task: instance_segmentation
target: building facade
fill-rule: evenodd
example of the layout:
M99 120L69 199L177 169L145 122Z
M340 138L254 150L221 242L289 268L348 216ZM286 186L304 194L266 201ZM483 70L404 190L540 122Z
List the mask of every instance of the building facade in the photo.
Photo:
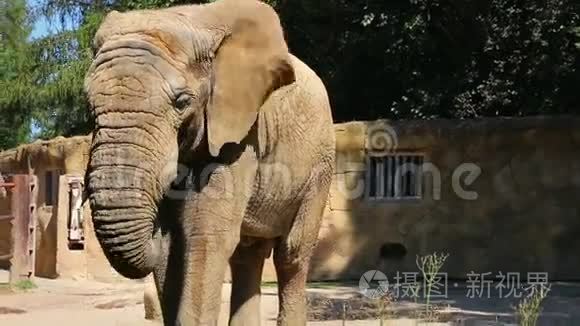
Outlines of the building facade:
M83 204L80 192L88 160L90 136L79 136L70 138L59 137L49 141L39 141L9 150L0 152L0 174L33 174L37 176L35 275L39 277L53 278L92 279L107 281L120 280L120 276L108 265L93 231L88 202ZM0 247L0 251L7 251L5 247L9 245L9 224L0 224ZM0 198L0 210L7 206Z

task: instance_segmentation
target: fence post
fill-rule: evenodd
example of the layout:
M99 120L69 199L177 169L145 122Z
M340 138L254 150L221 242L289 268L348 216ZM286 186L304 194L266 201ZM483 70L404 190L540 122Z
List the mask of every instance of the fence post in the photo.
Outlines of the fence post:
M14 186L12 190L12 198L11 207L13 219L12 220L12 252L13 256L11 260L10 279L10 284L13 285L20 281L29 279L33 276L30 270L30 257L34 254L34 250L30 251L30 241L31 235L34 231L30 230L31 223L30 219L31 215L31 179L29 175L14 175L13 180Z

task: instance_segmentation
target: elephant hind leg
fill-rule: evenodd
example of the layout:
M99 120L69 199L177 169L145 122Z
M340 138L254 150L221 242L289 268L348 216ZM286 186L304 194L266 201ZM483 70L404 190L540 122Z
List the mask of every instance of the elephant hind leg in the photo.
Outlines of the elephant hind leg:
M260 308L261 290L260 288L264 261L271 251L271 245L269 240L257 240L250 245L239 244L236 249L230 260L230 264L232 276L232 292L231 297L229 326L259 326L261 317Z
M327 199L328 182L311 187L308 192L288 236L280 240L274 249L274 260L278 281L279 310L277 326L305 326L307 321L306 298L306 284L311 255L317 242L320 225Z

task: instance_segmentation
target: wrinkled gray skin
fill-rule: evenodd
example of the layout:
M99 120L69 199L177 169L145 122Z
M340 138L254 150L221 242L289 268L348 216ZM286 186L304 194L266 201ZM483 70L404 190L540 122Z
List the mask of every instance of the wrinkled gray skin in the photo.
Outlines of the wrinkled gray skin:
M96 121L87 174L87 190L97 237L111 265L126 278L142 278L153 272L158 290L165 325L216 325L219 312L223 278L229 262L233 280L230 325L259 325L260 283L264 260L272 251L279 282L279 325L306 325L305 284L310 257L316 241L334 167L334 136L329 102L324 85L312 70L288 52L278 17L269 6L255 0L220 0L211 4L186 6L158 10L109 13L95 37L95 58L86 79L86 89Z

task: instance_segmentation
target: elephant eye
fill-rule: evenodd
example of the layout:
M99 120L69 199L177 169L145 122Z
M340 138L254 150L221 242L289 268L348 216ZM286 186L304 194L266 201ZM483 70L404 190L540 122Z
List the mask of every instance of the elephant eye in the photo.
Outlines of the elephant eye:
M185 93L181 93L175 100L174 104L177 110L181 112L183 111L190 106L192 101L192 97L191 94Z

